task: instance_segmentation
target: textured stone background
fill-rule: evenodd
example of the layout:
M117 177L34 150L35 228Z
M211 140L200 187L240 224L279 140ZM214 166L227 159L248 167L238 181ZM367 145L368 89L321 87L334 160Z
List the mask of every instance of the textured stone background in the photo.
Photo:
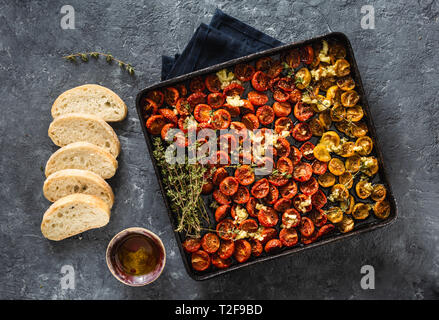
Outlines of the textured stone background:
M235 4L225 1L117 1L111 2L70 0L66 1L0 1L0 140L1 146L0 215L0 298L49 299L121 299L236 298L289 299L293 298L354 299L402 298L417 299L439 297L439 186L438 77L439 1L310 1L318 10L301 2L245 0ZM400 211L400 218L389 227L350 239L240 270L205 282L195 282L185 272L159 190L134 107L135 96L140 89L160 80L161 55L181 52L200 22L209 22L216 7L285 42L309 38L332 30L345 32L352 42L369 100ZM39 227L41 218L49 203L42 195L43 176L42 167L56 148L47 136L51 104L62 91L85 83L97 83L111 88L123 98L129 107L128 118L122 123L114 125L122 144L119 170L111 182L116 195L111 222L103 229L57 243L43 239ZM168 258L164 273L155 283L143 288L126 287L113 278L107 269L104 258L107 243L116 232L130 226L144 226L159 234L166 246ZM135 79L100 60L76 65L61 60L62 55L85 50L110 52L115 56L132 63L137 71ZM360 267L366 264L374 265L376 272L376 290L363 291L360 286ZM76 290L63 291L60 287L61 265L72 264L76 271ZM60 29L60 7L66 3L76 9L76 30ZM360 25L361 5L372 3L376 14L376 30L363 30Z

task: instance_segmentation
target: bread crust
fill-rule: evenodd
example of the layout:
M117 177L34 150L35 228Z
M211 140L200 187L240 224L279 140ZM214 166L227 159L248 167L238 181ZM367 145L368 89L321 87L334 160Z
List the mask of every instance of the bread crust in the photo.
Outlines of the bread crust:
M57 128L68 128L68 121L89 121L93 122L101 127L112 141L115 149L109 147L109 152L115 157L119 156L120 150L120 142L115 132L111 126L99 117L92 115L77 113L73 113L60 116L53 120L50 125L48 130L48 134L54 144L61 147L65 146L70 143L63 141L59 140L56 134ZM81 141L87 141L85 140L78 140L74 141L71 141L71 143ZM93 143L91 140L87 142ZM104 146L97 145L103 148Z
M51 112L52 116L54 119L64 114L57 114L58 107L64 102L63 99L70 99L70 97L79 95L79 93L83 93L85 88L93 92L103 92L102 94L110 96L123 111L120 116L115 118L106 116L101 117L104 121L113 122L121 121L126 118L127 112L127 107L123 100L113 91L105 87L95 84L87 84L78 86L68 90L59 95L52 105ZM94 113L90 110L86 113L93 114L99 117L99 115Z
M114 201L114 194L111 187L102 177L97 174L93 172L88 170L74 169L66 169L55 172L48 176L44 183L43 188L43 193L47 200L53 202L57 201L60 197L53 196L49 194L52 190L51 188L54 183L59 182L64 182L68 183L70 179L76 179L80 181L85 184L94 185L101 190L103 190L107 194L109 198L109 202L105 201L105 198L103 198L98 195L90 193L80 190L74 193L81 193L85 194L94 195L102 199L112 208Z
M41 231L44 237L48 239L58 241L89 230L101 227L108 224L111 214L109 206L105 202L99 198L95 196L83 194L73 194L62 198L58 200L50 206L44 214L41 225ZM79 204L85 204L92 207L96 210L101 211L104 215L105 223L95 226L87 228L85 227L80 230L68 232L62 236L58 237L54 237L49 234L50 228L48 220L61 209L67 206L73 206Z

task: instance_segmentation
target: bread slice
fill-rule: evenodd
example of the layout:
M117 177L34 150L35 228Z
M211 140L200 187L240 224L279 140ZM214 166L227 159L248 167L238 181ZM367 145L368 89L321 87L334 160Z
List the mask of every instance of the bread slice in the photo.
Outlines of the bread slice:
M93 144L86 142L76 142L59 149L50 157L46 165L45 172L46 177L48 177L55 172L66 169L78 169L91 171L99 175L104 179L108 179L115 175L118 164L117 160L109 153L105 150Z
M60 116L53 120L49 127L48 134L49 136L55 144L62 147L71 143L82 141L89 142L103 148L109 152L115 157L117 157L120 151L120 143L113 129L104 120L92 115L75 113Z
M91 114L97 116L102 119L109 122L121 121L127 116L127 107L120 97L111 90L102 86L94 84L87 84L85 85L79 86L66 91L59 96L55 101L51 109L52 117L55 118L62 115L73 113L78 113Z
M78 193L93 195L98 197L105 202L111 208L114 202L114 195L111 187L105 180L98 175L88 170L70 169L63 169L65 170L57 171L49 176L44 183L43 190L44 195L49 201L54 202L61 198L71 194Z
M109 222L110 216L110 209L106 203L99 198L91 195L81 194L73 194L62 198L53 203L44 214L41 226L42 234L48 239L58 241L94 228L98 228L104 226Z

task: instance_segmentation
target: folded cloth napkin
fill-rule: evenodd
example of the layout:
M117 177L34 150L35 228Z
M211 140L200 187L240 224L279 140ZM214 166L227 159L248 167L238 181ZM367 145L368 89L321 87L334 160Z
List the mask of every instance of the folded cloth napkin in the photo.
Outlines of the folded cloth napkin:
M260 51L276 47L282 45L281 42L230 16L224 13L217 8L209 25L203 24L200 25L186 47L180 55L178 54L174 57L162 56L162 80L168 79L226 61Z

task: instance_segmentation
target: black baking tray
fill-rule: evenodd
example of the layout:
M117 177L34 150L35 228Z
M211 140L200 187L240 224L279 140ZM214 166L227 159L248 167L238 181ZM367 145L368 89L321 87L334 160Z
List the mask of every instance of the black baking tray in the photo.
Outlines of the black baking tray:
M174 232L183 260L186 270L191 277L196 280L203 280L257 263L288 255L343 239L352 237L362 233L386 226L394 222L397 216L397 205L386 172L387 170L383 158L375 127L371 116L370 109L364 90L359 71L350 42L346 35L340 32L334 32L310 39L281 46L276 48L263 51L243 57L235 59L165 81L155 84L144 89L139 92L136 99L136 106L142 129L149 152L159 184L172 225L175 231L177 223L176 215L172 213L169 199L166 194L162 180L161 173L152 154L153 150L152 137L147 131L142 111L141 101L149 91L175 85L181 83L186 83L195 77L219 71L219 70L232 67L237 64L251 62L259 58L267 56L275 56L281 54L286 51L325 40L334 40L344 45L347 53L346 60L348 60L351 66L351 75L356 83L356 90L360 96L360 102L365 112L365 121L369 130L369 135L374 141L374 154L378 160L380 168L378 173L372 181L381 183L385 185L387 189L387 199L390 203L391 209L390 216L384 220L377 219L372 215L364 221L355 220L355 227L353 231L345 234L339 233L333 233L322 238L313 243L306 245L300 243L294 247L290 248L286 248L276 254L264 255L256 258L252 257L246 262L241 264L234 264L230 267L226 269L216 269L212 267L206 271L200 272L193 270L190 264L190 257L183 249L182 245L183 239L181 234Z

